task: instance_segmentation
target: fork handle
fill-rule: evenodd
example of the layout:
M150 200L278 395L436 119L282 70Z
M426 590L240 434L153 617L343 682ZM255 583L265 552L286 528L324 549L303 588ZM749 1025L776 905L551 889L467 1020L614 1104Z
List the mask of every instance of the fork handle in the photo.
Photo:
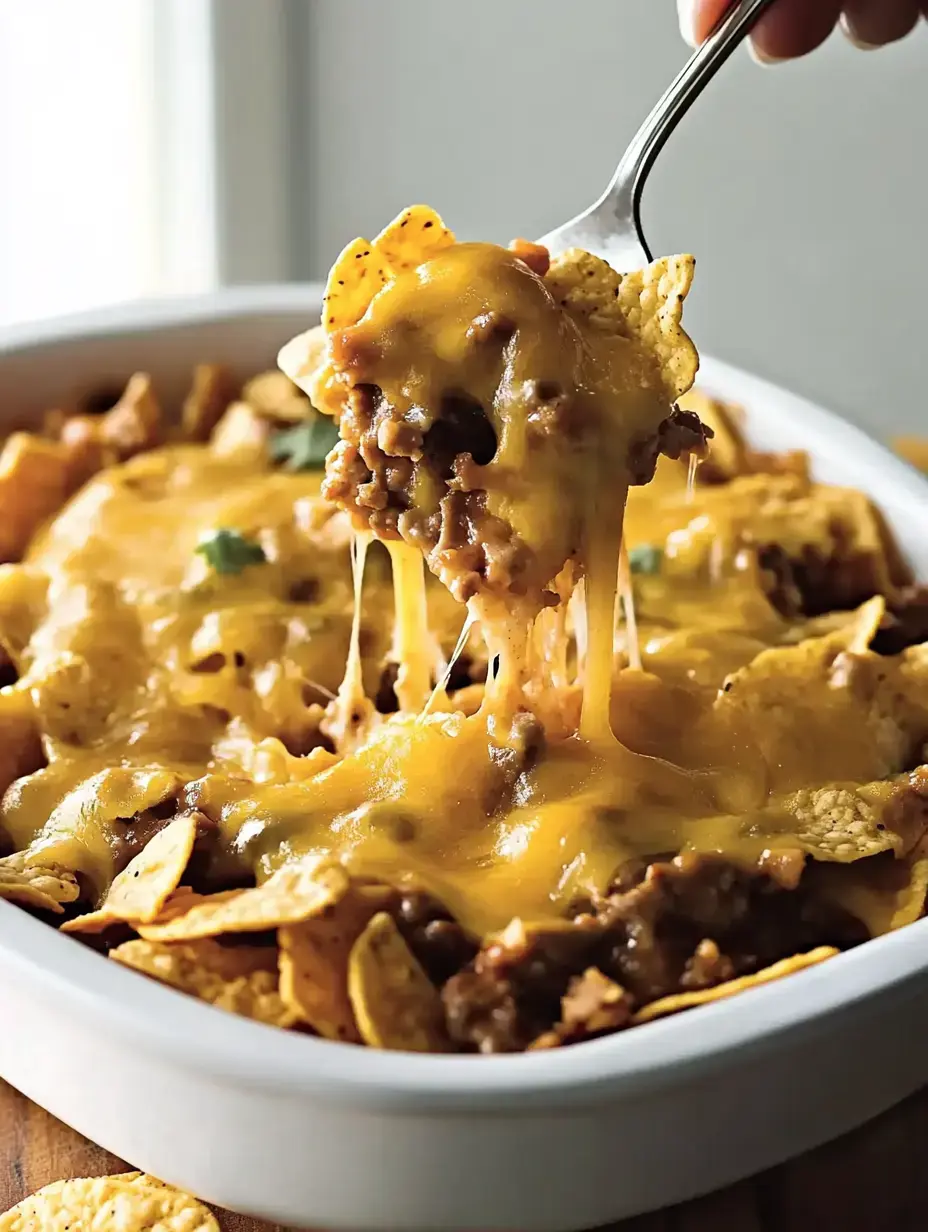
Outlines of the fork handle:
M652 110L629 145L604 195L616 199L627 194L628 215L637 219L639 202L647 175L664 145L692 104L745 37L763 12L775 0L739 0L730 9L712 33L687 62Z

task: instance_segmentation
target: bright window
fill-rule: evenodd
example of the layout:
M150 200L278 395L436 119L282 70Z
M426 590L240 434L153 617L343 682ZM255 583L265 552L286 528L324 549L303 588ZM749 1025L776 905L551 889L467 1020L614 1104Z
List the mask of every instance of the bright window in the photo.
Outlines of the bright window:
M0 219L0 319L5 322L75 310L159 290L159 263L155 126L150 1L141 0L0 0L0 164L3 168Z

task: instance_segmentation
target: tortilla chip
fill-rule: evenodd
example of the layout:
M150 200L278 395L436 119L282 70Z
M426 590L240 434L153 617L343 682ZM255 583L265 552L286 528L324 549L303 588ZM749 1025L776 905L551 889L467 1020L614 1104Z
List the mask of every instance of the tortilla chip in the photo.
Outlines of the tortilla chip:
M65 1180L48 1185L0 1216L0 1232L78 1232L82 1229L118 1232L219 1232L219 1225L209 1210L194 1198L159 1182L155 1184L138 1172L114 1176Z
M644 269L627 274L620 283L619 301L632 334L658 358L668 395L675 400L693 385L699 362L697 350L681 325L683 304L692 284L695 268L695 261L691 254L662 258Z
M197 834L196 814L188 813L175 818L152 838L115 879L104 901L98 910L72 920L62 926L62 932L100 932L114 922L149 922L156 919L185 872Z
M901 855L910 842L906 841L908 837L890 829L887 821L895 791L893 784L877 783L871 785L835 784L798 790L784 801L784 807L796 820L790 832L802 850L819 860L847 863L888 851L893 851Z
M880 936L914 922L924 914L928 892L928 840L923 839L906 858L899 859L887 854L878 858L859 861L850 867L831 863L818 862L806 869L803 882L812 897L841 908L864 923L872 937Z
M391 916L381 911L373 917L351 950L348 972L348 991L360 1034L365 1043L372 1047L415 1052L439 1052L447 1049L440 995L410 951Z
M206 441L235 395L236 387L229 372L221 365L210 363L200 363L194 368L191 388L182 406L181 417L183 435L187 440Z
M372 246L387 265L391 274L395 275L415 268L455 243L455 236L446 226L438 213L426 205L413 205L405 210L383 229L373 242Z
M277 360L283 378L294 385L301 391L301 396L310 394L311 379L324 362L326 342L326 331L322 325L317 325L293 338L280 349ZM299 418L304 419L309 415L312 405L309 399L303 398L304 407ZM277 418L296 418L296 416L284 416L279 414Z
M166 942L216 937L226 933L255 932L301 922L326 911L345 893L348 883L345 875L338 867L320 867L316 861L285 865L260 885L253 888L199 897L187 908L166 921L140 926L138 932L149 940Z
M909 874L907 884L897 892L895 907L889 925L891 931L905 926L916 921L924 915L928 898L928 840L923 839L908 858Z
M241 400L255 409L263 416L272 420L299 421L309 416L311 408L305 395L295 383L281 371L275 369L261 373L247 381L242 390ZM319 355L324 344L324 337L320 326L308 331L307 338L314 339Z
M711 988L671 995L653 1002L643 1007L632 1017L631 1024L638 1025L700 1005L730 997L754 987L769 983L818 964L836 955L841 951L829 946L822 946L808 953L792 956L754 974L738 978Z
M138 939L126 942L111 951L109 957L124 965L219 1008L268 1024L286 1028L295 1024L299 1017L282 1001L278 987L277 953L274 948L263 946L225 946L213 939L167 944Z
M359 238L347 246L335 261L329 274L324 295L322 322L327 334L356 325L367 310L373 298L389 280L390 274L383 257L367 239Z
M768 768L770 790L778 794L814 782L876 781L899 773L912 755L912 738L925 721L926 703L902 681L903 665L863 649L882 617L884 599L880 597L863 605L843 627L828 635L763 650L751 662L729 675L713 706L715 716L731 725L757 748Z
M113 823L164 803L182 787L182 779L172 771L160 767L133 768L118 766L97 772L67 793L53 810L29 848L27 858L29 863L40 865L61 865L88 876L101 891L108 888L112 874L112 850L108 838L114 834ZM52 773L57 763L52 763L42 774Z
M20 852L0 860L0 897L27 906L50 911L60 915L63 911L62 904L74 902L79 896L80 890L73 873L53 867L26 866L26 853Z
M306 1023L324 1038L360 1042L360 1035L348 991L348 965L353 946L374 915L383 908L390 894L388 888L372 887L354 887L335 904L330 912L298 924L280 928L278 934L280 949L280 992L284 1002Z
M668 398L673 401L691 388L698 368L698 357L695 347L681 326L683 303L692 283L695 266L694 257L686 255L663 258L644 269L621 276L600 258L580 249L570 249L553 261L545 281L554 296L571 313L601 330L634 339L657 359Z

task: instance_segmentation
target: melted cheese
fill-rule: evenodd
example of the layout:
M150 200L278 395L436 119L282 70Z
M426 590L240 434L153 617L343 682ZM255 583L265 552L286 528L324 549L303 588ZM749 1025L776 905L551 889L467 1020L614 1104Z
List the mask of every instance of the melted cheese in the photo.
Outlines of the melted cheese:
M265 460L219 458L206 446L171 446L109 470L88 484L35 541L25 562L0 576L0 632L15 651L23 679L0 694L0 721L31 715L43 738L49 765L12 783L3 800L2 825L12 841L85 873L102 892L114 870L125 820L180 793L219 823L216 879L249 870L262 877L302 852L331 855L356 874L431 889L479 933L500 928L515 915L538 919L560 915L574 899L602 891L624 860L690 849L750 860L799 842L786 795L810 784L885 778L902 756L875 703L871 723L852 690L833 681L829 665L842 648L862 655L859 631L834 624L775 697L762 659L814 631L780 616L767 601L755 548L767 543L827 548L837 520L855 549L876 551L879 533L853 495L814 488L799 475L749 475L719 488L696 488L686 463L661 462L653 485L627 493L627 453L632 435L660 421L652 368L627 340L584 335L513 258L479 246L460 246L386 295L351 344L358 365L384 364L379 387L410 411L437 402L462 363L462 335L478 308L517 317L517 338L500 365L477 366L469 389L494 410L499 450L479 474L492 510L532 549L535 597L475 594L455 654L468 638L485 641L489 671L483 704L476 713L444 713L441 693L428 704L440 657L454 646L462 609L425 582L420 555L406 542L390 542L390 574L381 549L360 540L349 565L349 522L318 496L318 479L271 470ZM558 437L529 443L525 383L540 378L577 389L588 434L574 452ZM267 561L230 578L212 574L196 548L202 534L221 525L260 541ZM369 703L385 663L397 658L400 714L381 720ZM623 532L628 545L661 548L662 568L651 576L618 569ZM434 476L422 467L415 495L428 505ZM802 701L802 741L797 741L793 705ZM619 589L626 621L616 626Z

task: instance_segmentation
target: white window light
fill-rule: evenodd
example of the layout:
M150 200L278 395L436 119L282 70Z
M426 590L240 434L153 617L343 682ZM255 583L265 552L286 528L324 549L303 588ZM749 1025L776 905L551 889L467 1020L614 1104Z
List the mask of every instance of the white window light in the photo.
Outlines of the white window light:
M0 0L0 322L24 320L142 296L205 290L221 283L276 280L287 276L289 261L286 48L287 0Z

